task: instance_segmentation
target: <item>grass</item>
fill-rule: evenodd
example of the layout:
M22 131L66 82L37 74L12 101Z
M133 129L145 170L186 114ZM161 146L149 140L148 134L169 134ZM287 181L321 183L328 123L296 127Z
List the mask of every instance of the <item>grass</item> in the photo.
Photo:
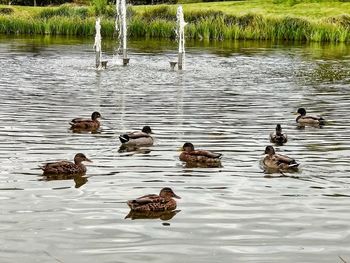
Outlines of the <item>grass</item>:
M350 42L350 2L343 2L332 0L315 2L315 0L304 1L298 0L248 0L244 1L238 1L183 4L185 19L189 23L186 27L186 37L190 39L221 40L225 39L279 40L327 42ZM61 35L78 35L89 36L94 34L95 14L96 10L92 7L82 7L70 5L63 5L59 7L25 7L11 6L12 11L6 11L0 14L0 33L11 34L38 34ZM158 6L136 6L129 9L128 33L130 37L159 38L175 38L176 5L162 5ZM114 6L108 6L102 15L102 36L114 36ZM6 6L0 6L0 10Z

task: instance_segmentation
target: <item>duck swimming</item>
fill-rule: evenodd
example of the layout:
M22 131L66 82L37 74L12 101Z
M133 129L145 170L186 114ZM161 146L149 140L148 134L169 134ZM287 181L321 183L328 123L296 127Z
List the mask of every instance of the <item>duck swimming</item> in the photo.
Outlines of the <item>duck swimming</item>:
M154 140L150 134L152 134L152 130L151 130L150 126L144 126L141 131L136 131L124 134L119 136L119 138L122 144L128 146L152 146L154 141Z
M166 187L162 189L161 190L159 195L153 194L146 195L133 200L126 201L128 205L132 211L140 212L155 211L155 212L175 210L177 205L175 199L174 201L173 197L176 198L181 199L181 197L177 196L173 191L171 188Z
M287 156L275 153L275 149L271 146L267 146L265 149L265 153L266 155L263 160L263 163L266 168L275 169L281 171L285 171L290 169L294 169L295 171L299 165L294 159Z
M43 175L45 176L54 175L68 175L85 174L87 169L83 163L84 161L91 162L93 162L91 160L87 158L84 154L80 153L77 153L74 158L74 163L66 160L57 162L48 163L40 167L43 171Z
M222 154L218 153L214 153L209 151L203 150L195 150L193 144L189 142L187 142L182 146L182 151L179 157L180 160L189 164L198 164L198 166L215 167L219 167L221 166L221 162L220 158L222 157Z
M287 142L287 135L286 135L282 133L282 129L280 124L277 124L276 127L275 132L270 134L270 141L279 145L282 145Z
M296 122L299 124L304 125L324 125L326 121L321 117L307 116L306 114L306 110L303 108L299 108L297 112L300 115L296 118Z
M72 126L71 127L70 129L75 130L97 130L100 126L99 118L101 118L101 114L98 112L93 112L91 116L91 119L76 118L70 121L72 122L68 123Z

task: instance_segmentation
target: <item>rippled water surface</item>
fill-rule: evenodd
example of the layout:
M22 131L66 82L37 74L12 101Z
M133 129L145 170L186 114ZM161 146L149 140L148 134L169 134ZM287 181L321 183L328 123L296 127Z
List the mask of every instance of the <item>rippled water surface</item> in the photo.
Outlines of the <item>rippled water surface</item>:
M108 70L97 72L94 68L93 39L32 39L0 37L0 99L1 103L0 120L0 262L341 262L339 256L350 263L350 162L350 85L350 48L344 45L332 46L240 42L234 43L188 44L186 57L187 69L182 72L169 70L169 60L175 58L175 43L136 41L131 43L130 65L126 68L113 63L113 42L104 43L105 57L109 62ZM157 193L164 186L170 186L182 199L178 201L178 213L171 218L153 219L124 219L129 210L124 201L149 193ZM299 173L265 175L259 163L276 123L280 123L289 137L289 143L276 149L297 159L301 164ZM88 166L86 177L73 180L44 180L38 165L48 161L72 158L76 152L83 152L94 162ZM178 148L186 141L192 141L196 147L223 153L222 168L186 168L178 159ZM154 146L137 152L119 153L118 135L126 131L138 129L146 124L150 125L155 133L156 142ZM70 133L68 122L75 117L88 117L95 109L103 114L101 133ZM323 116L329 122L322 128L297 129L294 112L303 105L310 113Z

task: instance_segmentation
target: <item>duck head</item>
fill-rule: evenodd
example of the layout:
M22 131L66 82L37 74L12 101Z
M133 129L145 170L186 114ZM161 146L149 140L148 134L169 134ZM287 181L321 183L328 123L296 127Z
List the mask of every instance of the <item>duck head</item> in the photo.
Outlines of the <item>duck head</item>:
M93 162L91 160L87 158L84 154L80 153L77 153L74 158L74 163L78 165L79 164L80 164L85 161L89 162Z
M192 143L188 142L187 142L183 145L182 150L188 152L194 151L194 145Z
M95 121L96 120L100 118L101 118L101 116L99 112L93 112L91 116L91 119Z
M274 150L273 146L267 146L265 149L265 154L271 155L275 154L275 150Z
M276 127L276 133L277 135L281 135L282 131L281 125L279 124L277 124Z
M180 197L174 193L172 189L168 187L164 187L166 188L161 189L159 196L166 199L167 200L171 199L173 197L179 199L181 199L181 197Z
M151 128L149 127L151 126L145 126L142 128L142 132L146 133L147 134L151 134L152 132Z
M301 115L301 116L305 116L306 114L306 110L303 108L299 108L297 111L297 113Z

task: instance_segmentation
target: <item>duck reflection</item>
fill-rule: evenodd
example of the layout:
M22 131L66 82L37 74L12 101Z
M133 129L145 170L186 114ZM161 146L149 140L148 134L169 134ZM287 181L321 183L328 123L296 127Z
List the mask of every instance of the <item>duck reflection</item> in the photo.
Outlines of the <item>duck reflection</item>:
M101 129L93 129L89 130L76 128L74 129L70 128L69 130L73 133L80 134L101 134Z
M221 168L223 167L221 163L208 163L192 162L188 162L183 165L184 168Z
M118 152L121 153L132 153L129 155L138 154L147 154L151 152L151 150L147 148L142 148L138 146L134 145L129 145L123 144L119 147Z
M76 175L58 174L55 174L51 175L45 175L41 180L47 181L62 180L71 180L73 179L75 183L75 188L78 188L87 183L88 179L86 176L77 174Z
M158 212L154 211L142 211L144 212L130 210L130 211L126 217L124 218L126 219L130 218L131 220L140 219L159 219L163 221L167 221L173 218L176 214L180 212L182 210L163 211Z

